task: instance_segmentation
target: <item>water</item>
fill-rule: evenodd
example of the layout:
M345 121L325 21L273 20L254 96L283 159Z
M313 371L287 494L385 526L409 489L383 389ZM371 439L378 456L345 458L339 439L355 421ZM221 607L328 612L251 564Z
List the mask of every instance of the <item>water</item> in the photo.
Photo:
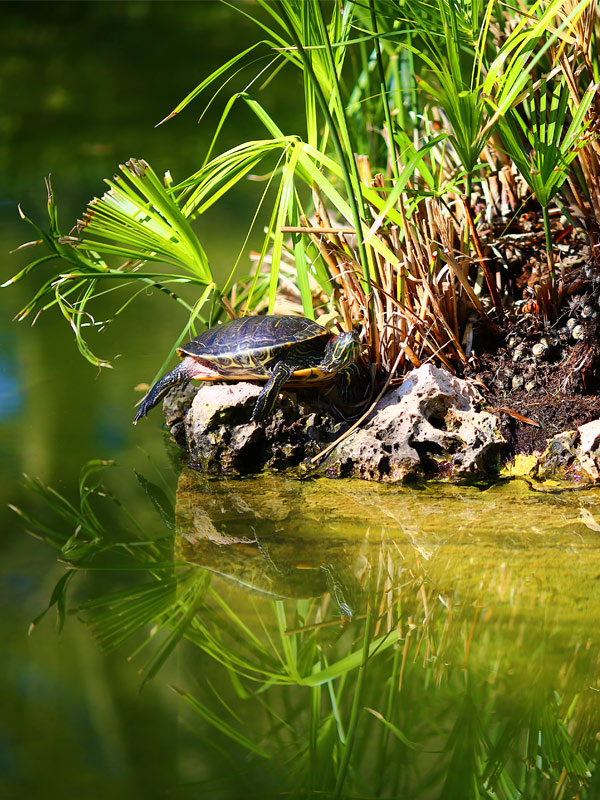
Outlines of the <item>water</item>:
M595 754L598 725L598 603L600 492L542 495L517 482L488 488L441 486L402 488L356 482L300 481L280 476L209 480L183 467L175 491L138 474L136 510L130 517L119 496L131 477L127 469L94 463L82 478L83 502L72 507L37 483L29 488L46 503L45 527L30 519L27 524L76 569L54 568L43 598L50 600L52 582L59 581L53 597L65 626L59 640L46 617L36 624L24 672L15 658L25 643L23 630L9 659L12 699L32 727L43 729L53 715L60 733L48 749L17 738L11 763L23 763L29 797L51 754L60 761L51 781L56 793L85 778L87 796L100 796L109 786L115 796L140 796L147 788L155 797L333 797L338 784L341 797L596 797ZM32 586L15 586L29 601Z
M186 469L156 418L131 426L136 384L151 378L183 322L164 297L147 296L93 342L108 357L121 353L113 370L99 374L77 354L68 326L58 316L42 315L34 327L9 322L35 289L34 280L0 292L0 512L2 529L3 667L0 680L0 797L173 798L334 797L389 798L600 798L597 774L600 490L541 494L518 482L488 488L441 486L389 487L357 482L299 481L279 476L208 481ZM51 170L65 229L118 163L135 154L179 177L194 169L219 112L197 129L195 111L157 130L152 127L201 77L254 37L249 26L224 23L217 4L3 4L0 142L2 280L25 263L27 254L5 255L32 234L15 216L16 201L40 220L44 212L43 175ZM251 208L251 188L200 226L211 261L225 266L234 260L244 234L237 222ZM296 128L290 91L271 98ZM118 463L85 467L94 458Z

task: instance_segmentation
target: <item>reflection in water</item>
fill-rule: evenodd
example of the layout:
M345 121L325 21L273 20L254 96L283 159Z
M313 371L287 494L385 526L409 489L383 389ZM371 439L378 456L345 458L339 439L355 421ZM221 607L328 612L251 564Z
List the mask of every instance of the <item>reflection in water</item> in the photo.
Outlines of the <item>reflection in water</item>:
M318 537L303 525L303 518L296 507L303 495L294 489L299 485L293 481L278 478L262 480L259 493L251 481L210 483L198 480L196 473L184 469L178 483L176 513L177 552L186 563L199 565L235 583L242 589L258 592L277 598L321 597L327 591L344 617L352 618L360 602L360 587L351 567L352 556L346 542L330 540L324 528Z
M102 524L98 504L102 497L96 463L83 475L81 508L75 510L35 483L64 523L37 530L73 566L145 577L77 604L107 649L135 640L135 653L153 651L145 664L145 680L155 677L180 643L177 694L186 701L185 721L203 732L203 747L188 743L181 759L179 784L203 785L202 796L249 797L565 798L600 796L595 766L599 725L598 602L600 498L595 494L540 496L513 484L488 489L442 486L402 489L347 482L300 482L277 477L208 481L185 469L180 476L175 509L158 487L142 479L145 492L165 524L163 538L150 540L132 519L133 535ZM74 571L68 571L51 599L62 607Z

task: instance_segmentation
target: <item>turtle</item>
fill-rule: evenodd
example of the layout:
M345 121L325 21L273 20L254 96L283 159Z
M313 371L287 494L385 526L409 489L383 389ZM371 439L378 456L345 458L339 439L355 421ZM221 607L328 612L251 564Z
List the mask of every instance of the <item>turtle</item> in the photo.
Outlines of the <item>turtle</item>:
M304 317L291 315L262 315L237 318L206 330L187 344L176 350L182 361L172 370L155 383L141 403L134 419L134 424L148 413L173 386L195 380L212 381L267 380L258 397L250 419L255 423L266 418L273 410L280 388L288 381L296 385L328 380L336 375L340 376L342 397L348 396L358 369L356 363L360 349L358 334L349 331L337 335L314 321Z

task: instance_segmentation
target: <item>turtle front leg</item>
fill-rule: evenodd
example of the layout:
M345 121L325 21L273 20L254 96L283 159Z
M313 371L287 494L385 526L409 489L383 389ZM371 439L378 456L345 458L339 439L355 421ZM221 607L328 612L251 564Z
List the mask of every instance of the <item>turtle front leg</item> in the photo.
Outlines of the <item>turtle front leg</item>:
M263 419L271 413L273 409L281 387L290 377L294 371L294 367L284 360L280 360L274 367L267 382L258 397L251 418L251 422L257 422Z
M185 358L173 370L162 377L150 390L140 405L133 421L134 425L151 410L172 387L178 384L182 384L187 383L195 377L193 368L194 364L193 359Z

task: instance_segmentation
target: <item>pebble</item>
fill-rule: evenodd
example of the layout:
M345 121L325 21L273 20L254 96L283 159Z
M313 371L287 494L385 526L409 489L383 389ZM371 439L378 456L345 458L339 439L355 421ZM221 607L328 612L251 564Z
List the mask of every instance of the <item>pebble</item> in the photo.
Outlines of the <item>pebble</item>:
M577 324L572 328L571 333L572 338L576 341L579 341L583 339L585 335L585 328L582 324Z
M527 348L524 344L519 344L515 349L512 356L512 361L515 362L521 361L525 357Z
M544 339L540 340L540 341L533 345L532 349L532 353L535 357L539 359L543 359L547 356L549 349L548 342Z
M566 327L570 330L571 330L578 324L576 319L574 318L569 318L566 323Z
M531 380L526 383L524 387L527 392L530 392L535 389L537 385L537 381L535 380Z
M520 375L516 375L514 376L513 376L511 384L512 384L512 389L515 391L522 389L524 384L524 380L522 376Z

